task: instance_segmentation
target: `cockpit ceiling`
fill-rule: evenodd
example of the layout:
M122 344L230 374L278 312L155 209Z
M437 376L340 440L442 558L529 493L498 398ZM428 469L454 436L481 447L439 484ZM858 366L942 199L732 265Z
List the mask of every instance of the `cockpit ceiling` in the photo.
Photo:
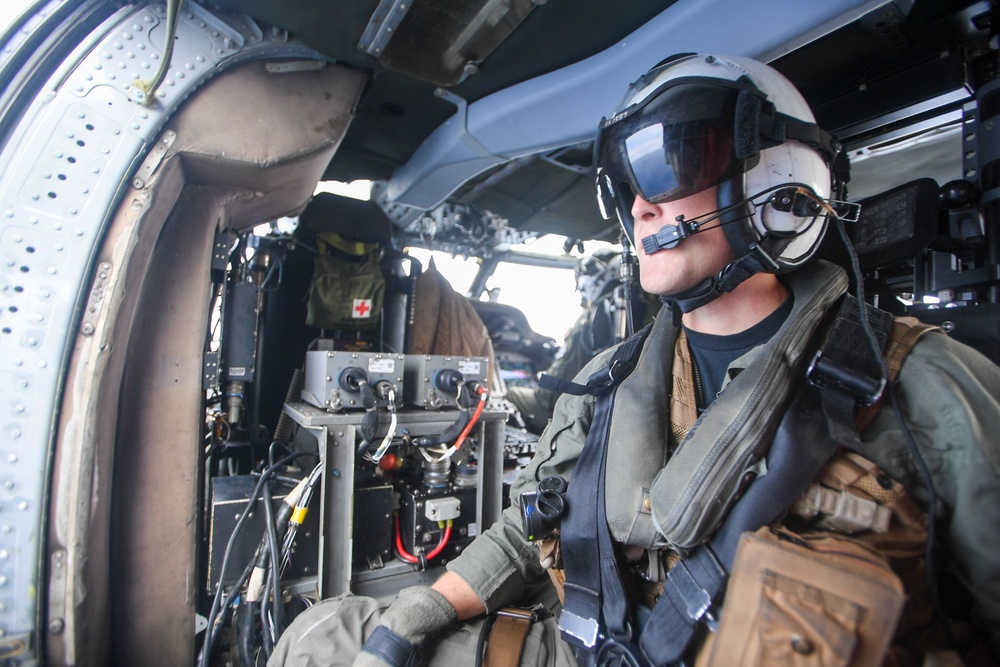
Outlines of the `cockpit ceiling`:
M467 11L467 7L488 5L509 7L525 5L522 0L415 0L399 27L399 34L388 42L384 55L378 58L357 48L366 29L382 5L407 4L406 0L355 0L335 3L328 0L297 0L293 3L277 3L272 0L214 0L213 5L251 15L260 21L287 30L329 58L374 73L348 137L325 175L330 180L387 179L395 168L407 160L425 138L456 111L453 105L433 93L442 83L434 81L433 64L427 64L418 72L419 62L430 60L432 38L441 39L437 49L442 55L455 48L454 40L464 39L460 16L471 22L480 18L480 13ZM619 0L611 6L603 0L535 0L535 6L488 55L478 55L476 71L446 89L470 103L509 86L584 59L607 48L671 5L673 1ZM429 23L429 16L451 15L453 23L446 35Z
M663 53L649 53L643 68L676 51L714 50L730 44L736 52L769 59L801 88L828 129L853 136L858 142L876 137L887 123L903 124L955 109L978 77L991 77L988 60L996 56L986 45L993 34L993 4L984 0L901 0L885 3L842 0L835 11L841 18L832 24L802 20L807 7L795 1L740 3L762 19L759 27L719 16L717 2L676 5L645 0L548 0L369 0L336 3L320 0L275 3L270 0L217 0L212 4L248 15L292 33L331 59L371 73L371 81L359 104L357 116L325 173L327 180L390 180L389 198L419 209L431 208L443 198L493 212L517 229L559 233L579 238L607 237L613 232L599 215L591 186L589 146L583 133L573 143L561 137L547 152L502 150L477 134L495 158L467 167L448 167L462 177L438 187L441 192L409 200L406 188L422 187L421 173L408 181L416 154L435 140L435 132L456 114L456 100L469 104L469 128L475 123L474 110L492 105L501 91L530 80L559 82L551 73L612 48L621 48L655 17L669 30L669 23L703 25L704 30L684 30L683 39L661 40ZM595 120L609 111L635 74L620 66L615 92L589 98ZM560 122L559 112L526 110L523 120L508 121L512 132L532 132L530 125ZM940 106L901 112L935 96L942 100ZM538 109L559 109L554 101ZM568 158L558 146L571 146ZM540 85L539 95L554 94Z

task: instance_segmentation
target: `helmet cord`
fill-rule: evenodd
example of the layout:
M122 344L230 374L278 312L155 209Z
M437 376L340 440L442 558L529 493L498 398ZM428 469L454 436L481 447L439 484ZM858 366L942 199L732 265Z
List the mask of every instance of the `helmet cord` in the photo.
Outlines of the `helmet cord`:
M936 527L937 495L929 469L916 443L898 399L893 383L889 381L889 369L868 319L867 310L865 306L863 280L857 253L846 231L843 218L837 214L834 218L838 233L850 260L852 274L856 284L855 295L859 303L859 318L866 336L874 352L881 373L887 380L885 391L889 394L898 424L923 480L928 496L928 509L927 540L925 548L925 562L928 591L936 614L941 615L936 585L934 562L934 551ZM944 624L950 642L955 645L948 624Z

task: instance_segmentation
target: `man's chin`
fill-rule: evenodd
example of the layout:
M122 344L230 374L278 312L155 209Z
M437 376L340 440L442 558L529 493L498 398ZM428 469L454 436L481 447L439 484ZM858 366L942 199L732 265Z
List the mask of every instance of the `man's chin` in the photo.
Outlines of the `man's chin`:
M694 284L690 285L686 283L665 283L662 282L649 285L645 283L640 283L644 291L650 294L661 296L680 294L694 286Z

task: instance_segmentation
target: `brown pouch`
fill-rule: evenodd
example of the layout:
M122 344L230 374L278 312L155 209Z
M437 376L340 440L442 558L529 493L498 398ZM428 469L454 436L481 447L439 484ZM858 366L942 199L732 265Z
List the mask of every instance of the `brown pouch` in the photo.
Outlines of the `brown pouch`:
M538 543L540 561L548 573L557 593L560 603L565 604L564 586L566 577L562 557L560 536L557 534Z
M905 601L903 587L882 556L852 538L829 533L797 535L780 528L765 527L741 538L725 598L720 629L713 645L709 665L717 667L740 667L778 665L831 667L881 665L889 647Z

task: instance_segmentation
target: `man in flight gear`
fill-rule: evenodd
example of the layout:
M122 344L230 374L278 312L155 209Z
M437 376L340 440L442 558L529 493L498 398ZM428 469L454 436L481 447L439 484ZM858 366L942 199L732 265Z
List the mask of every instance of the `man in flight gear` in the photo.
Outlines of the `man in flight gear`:
M408 588L383 612L368 598L349 597L322 603L303 613L282 637L270 665L337 664L402 665L419 658L440 665L472 664L501 640L479 628L519 615L528 627L511 662L529 665L656 665L709 660L716 664L910 664L935 651L957 650L970 663L1000 658L1000 446L990 431L1000 423L1000 369L976 352L909 318L891 318L848 297L845 270L812 258L828 226L858 213L837 200L847 173L838 143L819 128L800 93L774 69L750 59L686 54L666 60L633 83L617 112L601 123L595 146L597 190L604 215L617 216L638 254L642 286L666 304L651 329L592 360L559 401L534 458L512 486L510 508L456 560L433 586ZM521 524L543 510L522 505L535 492L549 494L554 476L569 481L558 538L533 543ZM962 624L945 620L950 596L964 600ZM504 610L509 604L528 608L540 600L555 612ZM552 605L553 581L563 585L563 605Z

